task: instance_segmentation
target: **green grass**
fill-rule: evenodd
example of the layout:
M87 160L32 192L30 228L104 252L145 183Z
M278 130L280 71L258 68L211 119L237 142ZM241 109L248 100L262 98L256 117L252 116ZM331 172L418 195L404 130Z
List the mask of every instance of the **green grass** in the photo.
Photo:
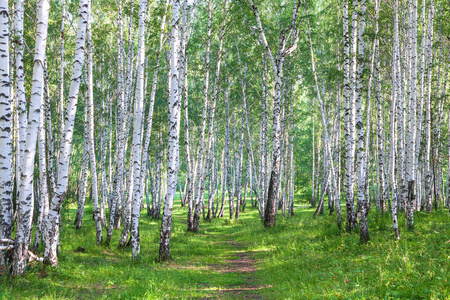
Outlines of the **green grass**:
M432 213L415 212L416 231L406 232L403 213L398 216L403 238L399 241L394 238L389 214L381 215L372 210L369 216L370 243L360 246L358 234L339 231L336 225L336 216L326 214L313 220L314 209L296 208L294 217L285 220L279 214L276 227L271 229L264 229L259 219L257 210L248 204L246 213L241 213L239 223L223 219L215 219L210 223L202 221L199 234L186 233L186 208L180 208L178 202L174 209L171 249L173 260L168 263L157 263L159 240L160 220L153 220L142 211L140 224L141 244L141 260L131 262L131 248L118 249L117 244L121 231L114 231L111 247L95 246L95 228L92 218L92 208L87 207L82 229L76 230L73 225L76 207L70 204L63 213L65 221L61 237L61 249L58 268L43 268L40 264L30 265L25 276L19 278L1 277L0 299L184 299L226 296L217 293L218 289L245 284L248 274L217 272L216 267L224 264L226 259L232 259L237 249L232 244L224 242L230 240L243 245L238 251L251 251L256 259L257 272L251 275L255 284L268 286L258 292L258 296L270 299L450 299L450 223L447 211L443 209ZM87 248L85 253L73 252L79 246ZM308 204L296 199L296 206L301 207ZM300 200L304 195L297 195Z

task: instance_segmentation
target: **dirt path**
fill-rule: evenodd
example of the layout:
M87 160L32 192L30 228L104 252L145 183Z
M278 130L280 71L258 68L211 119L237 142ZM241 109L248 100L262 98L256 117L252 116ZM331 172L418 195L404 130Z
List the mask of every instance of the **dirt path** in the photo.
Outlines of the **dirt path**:
M253 256L254 253L245 249L245 245L237 243L233 240L224 241L227 243L234 249L233 253L229 258L225 260L223 264L212 266L220 273L233 273L242 279L242 283L238 285L234 285L219 289L219 294L214 296L220 299L266 299L263 295L263 289L270 287L268 286L259 285L255 282L254 275L256 271L256 266L255 268L256 261Z

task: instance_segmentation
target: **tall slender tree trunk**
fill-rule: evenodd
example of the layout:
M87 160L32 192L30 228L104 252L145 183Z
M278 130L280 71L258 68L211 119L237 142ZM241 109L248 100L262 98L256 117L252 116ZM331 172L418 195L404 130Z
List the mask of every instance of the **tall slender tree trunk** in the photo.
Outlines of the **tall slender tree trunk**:
M267 139L266 141L267 133L267 68L266 57L264 54L263 63L262 91L262 101L261 120L260 143L260 156L259 160L260 166L260 191L259 208L260 217L263 221L265 208L266 190L266 170L267 150L266 152L267 144ZM314 176L314 169L313 171L313 178Z
M243 149L244 137L245 115L245 111L244 109L242 113L241 124L241 131L239 135L240 136L239 141L239 150L237 159L236 164L236 188L235 192L236 202L236 208L235 215L236 221L239 221L240 207L242 199L242 184L243 162ZM244 108L245 110L245 105Z
M331 141L329 137L328 129L327 125L325 108L320 91L319 86L317 73L315 65L315 61L313 47L310 32L309 22L309 18L307 18L309 46L310 50L311 58L311 64L314 77L315 85L317 96L319 103L322 120L322 125L324 129L324 161L328 155L330 162L330 168L329 172L324 172L326 179L325 183L322 187L322 195L328 187L329 182L331 181L332 189L332 193L336 193L337 186L335 172L332 158L331 149ZM337 213L338 227L341 228L341 214L340 197L335 197L335 205ZM317 216L320 210L323 210L323 194L320 199L320 202L316 210L315 216Z
M88 92L86 89L84 97L85 104L84 111L84 140L82 160L81 169L81 178L79 186L78 195L78 201L77 210L74 223L76 229L80 229L82 226L82 222L84 214L84 209L86 197L86 191L88 187L89 165L89 123L88 119L89 117L88 112L89 106L88 101Z
M60 213L68 182L69 164L75 117L82 70L84 59L84 51L86 36L86 31L88 15L88 0L80 0L79 7L78 27L77 34L75 54L71 80L71 85L69 91L69 100L67 108L61 144L58 166L56 191L52 197L50 204L49 214L47 222L47 236L46 247L44 257L44 263L49 264L53 266L57 264L57 245L59 238L59 233Z
M222 59L223 55L223 43L225 36L227 8L227 4L228 0L225 0L223 6L222 22L221 27L219 39L218 54L215 76L214 78L213 93L209 110L210 114L209 121L209 129L207 142L206 155L206 162L205 169L203 175L202 184L205 184L208 167L206 166L211 166L213 151L212 147L215 124L216 101L217 99L219 88L219 80L221 68ZM211 215L210 210L213 202L209 201L208 210L208 217L206 218L209 222L211 219ZM211 29L210 22L209 24L209 35ZM212 200L212 197L209 196L209 199Z
M360 0L359 15L358 50L358 56L356 80L356 90L355 94L356 114L357 144L356 154L357 158L356 168L357 176L357 202L359 218L360 234L360 239L361 243L366 244L369 240L369 234L367 220L366 203L367 199L365 199L365 177L367 176L366 171L365 157L364 126L362 116L361 94L362 92L362 75L364 67L364 56L365 44L364 40L365 22L365 15L366 7L365 0ZM358 2L354 1L354 5ZM355 11L358 7L354 7Z
M160 260L164 261L170 259L170 240L172 228L172 211L174 196L175 198L179 158L179 129L180 123L181 95L179 91L179 80L182 80L179 75L180 62L179 58L180 44L180 29L179 27L181 19L180 10L180 0L173 0L172 5L171 47L170 76L169 86L170 98L168 105L168 151L167 184L167 194L165 198L164 210L161 228L159 254ZM141 25L144 26L145 17Z
M14 254L13 271L13 275L22 275L25 271L26 263L28 255L28 249L32 223L33 201L33 180L36 145L37 140L41 105L43 97L43 92L44 84L43 84L45 53L47 39L48 17L50 5L48 0L42 0L38 6L38 16L34 57L33 75L32 82L30 104L28 118L27 133L24 156L22 161L21 180L19 188L19 197L17 201L17 224Z
M222 193L222 203L220 212L219 216L223 216L224 212L224 204L225 195L227 191L228 186L228 196L230 199L230 192L229 194L231 182L230 161L230 145L229 118L229 91L230 87L229 86L224 89L225 114L225 130L224 155L223 174L224 180L223 178ZM233 216L230 214L230 218Z
M41 106L40 112L38 145L39 159L39 189L40 193L39 202L39 211L38 222L36 228L35 238L33 246L33 250L37 250L39 246L41 235L45 240L45 228L44 223L48 213L49 192L48 185L46 157L46 146L45 115L45 111L47 107L46 102L42 101ZM48 98L48 92L47 88L44 88L44 98Z
M425 124L426 122L425 131L426 138L425 161L425 205L427 210L430 211L432 210L432 184L431 155L431 97L432 91L431 89L433 73L433 37L434 7L434 0L430 0L429 16L428 25L427 40L428 52L427 50L428 62L427 72L426 103L426 117Z
M415 200L415 153L416 127L416 117L417 95L417 18L417 0L409 0L411 8L409 19L410 19L409 34L409 64L408 68L410 92L408 101L409 105L408 118L408 126L407 139L408 143L407 156L407 165L406 172L408 184L407 218L407 224L408 228L413 229L414 227L414 219L413 219ZM412 191L409 190L411 186L414 187Z
M356 38L352 38L351 48L350 46L348 24L348 1L345 0L343 10L344 42L344 89L345 111L345 139L346 155L345 178L346 199L347 219L347 225L346 227L348 231L352 231L355 227L354 208L354 111L355 109L353 99L354 101L353 92L350 82L353 72L353 68L350 63L350 47L352 50L352 55L357 53L353 50ZM352 22L352 29L354 34L356 35L356 25L357 21L356 16L356 12L354 12L354 19Z
M123 71L123 33L122 10L122 0L118 0L117 3L119 12L118 13L118 19L119 35L117 59L118 63L117 81L118 89L118 102L117 115L116 151L117 155L116 160L116 169L113 186L113 190L110 209L110 219L105 244L109 245L112 236L113 230L117 222L120 209L120 203L124 173L125 163L125 147L126 113Z
M14 31L16 43L14 48L15 52L15 65L16 69L15 76L16 80L15 82L16 86L15 95L17 103L18 119L18 123L16 126L19 126L16 147L16 186L19 187L21 183L21 173L26 141L27 131L27 118L26 97L25 90L24 67L23 57L24 55L24 39L23 35L24 19L24 7L23 0L16 0L14 8L15 8L14 15ZM1 148L7 150L4 146Z
M92 5L90 0L88 4L87 39L87 69L88 91L88 128L89 126L88 135L88 143L90 163L92 186L92 193L93 215L96 226L96 244L102 244L102 226L99 207L98 185L97 174L97 167L94 140L94 114L93 73L93 55L92 34L91 25Z
M211 38L211 26L212 4L212 0L208 0L208 16L207 35L205 59L205 76L203 88L203 104L202 121L199 136L198 161L197 164L197 182L195 194L193 225L192 231L198 232L200 219L201 207L203 203L204 183L204 175L206 167L204 150L207 113L209 108L209 99L208 95L209 91L210 56Z
M296 28L296 23L300 7L303 2L295 0L293 6L293 13L291 27L281 31L282 32L279 38L278 53L274 56L266 38L258 9L253 0L249 0L250 7L255 16L258 30L260 34L261 42L266 49L271 62L274 78L274 87L275 93L273 110L272 143L273 152L272 155L272 167L267 196L267 202L265 206L264 219L264 227L275 227L276 215L276 209L278 190L278 184L280 168L280 154L281 122L280 118L281 112L281 102L282 98L281 83L283 65L285 57L289 55L297 48L297 44L299 40ZM285 37L293 33L295 40L290 46L286 47L287 38Z
M394 231L397 237L400 238L400 232L398 228L397 212L398 204L397 184L396 180L395 167L395 151L396 145L395 122L395 110L396 102L399 97L400 75L398 68L399 64L398 63L400 53L399 50L399 39L398 0L395 0L394 5L394 44L393 55L392 78L393 87L392 92L392 100L391 107L392 105L391 116L391 161L390 178L391 182L392 204L392 219L393 223ZM382 193L384 197L384 192L382 192Z
M9 72L9 9L7 0L2 0L0 3L0 81L0 164L1 171L0 176L0 239L7 239L11 238L11 234L13 223L12 191L13 187L12 176L12 168L11 161L12 157L11 112L10 86L11 84ZM21 268L20 273L25 269L24 264ZM19 215L19 222L23 217ZM24 207L23 212L27 213ZM23 203L28 205L28 202ZM3 263L0 260L0 265Z
M133 165L133 173L134 177L132 181L133 185L129 187L129 193L132 194L131 201L132 206L131 211L131 233L132 255L133 259L135 259L139 256L140 250L139 220L142 197L144 185L141 176L145 176L145 171L141 173L141 168L145 170L146 169L145 165L141 165L141 153L142 147L141 143L142 139L142 132L141 128L144 108L144 81L145 47L145 24L147 8L147 0L141 0L139 4L139 25L138 48L138 66L137 81L135 97L134 114L133 135L132 154L131 161ZM147 152L142 154L146 156Z

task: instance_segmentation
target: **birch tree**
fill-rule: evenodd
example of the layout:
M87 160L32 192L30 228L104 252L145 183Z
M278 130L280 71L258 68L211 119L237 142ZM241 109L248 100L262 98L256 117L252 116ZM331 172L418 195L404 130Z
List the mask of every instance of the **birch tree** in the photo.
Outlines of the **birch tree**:
M1 0L0 5L0 83L0 167L2 171L0 177L0 239L10 239L13 224L12 190L13 186L12 179L12 168L11 164L12 152L11 117L10 79L9 72L9 9L7 0Z
M280 124L281 102L281 81L284 58L289 55L297 48L297 44L299 40L297 28L297 19L302 1L294 0L292 22L288 27L282 30L279 39L278 47L276 55L273 54L273 50L269 46L258 9L253 0L248 1L255 16L260 38L260 42L265 48L269 57L272 68L275 84L275 91L273 111L272 140L273 151L272 158L272 168L268 190L264 216L264 227L275 227L276 215L276 207L278 191L278 184L280 168L280 137L281 129ZM293 34L295 38L293 43L287 47L287 36Z
M408 125L407 140L408 144L407 155L407 166L406 170L408 183L408 190L413 187L414 190L408 191L407 214L407 222L409 228L414 228L414 223L413 218L415 199L415 189L414 187L415 181L415 151L416 129L416 117L417 95L417 18L417 0L410 0L408 4L412 7L409 12L409 50L408 81L409 85L408 89L410 93L408 101Z
M356 78L356 90L355 94L356 114L357 144L357 149L356 153L357 157L356 169L358 179L357 184L357 202L360 232L360 239L361 243L366 244L369 240L369 235L367 221L366 203L365 194L365 177L367 176L366 171L365 158L364 139L365 138L364 131L364 126L362 118L361 91L362 93L362 74L364 67L364 56L365 44L364 40L365 22L365 15L366 7L365 0L360 0L359 14L360 20L359 20L358 43L358 62Z
M41 105L43 97L43 82L45 54L47 39L48 19L50 4L48 0L43 0L39 2L38 9L36 39L34 55L33 73L30 102L28 117L27 134L24 155L21 162L22 166L19 190L19 197L17 201L17 226L14 252L13 275L22 275L25 271L26 263L28 255L29 237L31 229L33 206L33 182L34 164L39 123Z
M69 90L69 101L67 107L59 157L58 164L59 168L57 174L56 190L51 199L49 213L46 226L47 230L46 248L44 255L44 263L54 266L58 264L57 255L57 244L59 237L59 225L60 221L59 216L64 198L65 191L68 183L69 163L70 158L74 124L80 84L82 69L84 61L84 52L86 36L86 31L88 16L88 0L80 0L79 7L77 36L75 54L72 72L70 89Z
M400 58L399 47L399 39L398 35L399 31L398 8L398 0L394 1L394 40L393 55L392 78L393 87L392 90L392 100L391 107L392 105L391 116L391 161L390 160L391 166L396 166L395 165L396 161L395 148L396 144L395 123L395 112L396 102L399 95L400 76L398 68L398 62ZM397 184L396 180L395 167L390 167L390 173L392 200L392 218L394 230L398 238L400 237L400 233L398 228L397 211L398 203ZM384 200L384 191L382 189L381 193ZM380 175L384 177L384 173ZM385 203L383 203L385 211Z
M208 0L208 19L206 43L205 62L205 75L203 89L203 103L202 120L199 135L199 140L197 164L197 182L195 192L195 199L193 221L193 227L187 229L190 231L198 232L200 219L201 207L203 203L204 181L203 177L205 165L205 159L204 150L207 113L209 105L209 99L208 95L209 91L210 56L211 38L211 26L212 4L212 0Z
M92 41L91 16L92 12L91 7L91 1L88 2L87 29L87 61L88 101L88 128L89 126L88 135L88 143L90 163L92 186L93 217L96 224L96 244L102 244L102 227L99 206L97 167L95 150L94 139L94 114L93 73L93 48Z
M168 107L168 143L167 194L165 200L163 217L162 221L160 238L159 255L160 260L164 261L170 259L170 240L172 228L172 216L173 202L176 192L179 158L179 136L180 116L181 102L178 81L181 80L179 72L180 63L179 59L180 43L180 29L179 27L181 18L180 11L180 0L173 0L172 5L171 44L169 92L170 91Z
M115 225L117 224L117 216L120 211L120 204L121 194L122 194L125 158L125 145L126 115L126 104L123 73L123 31L122 8L122 0L117 1L118 11L118 17L119 37L117 55L118 66L117 77L118 100L117 117L116 154L117 156L116 171L114 179L112 196L110 210L110 217L107 235L105 244L109 245Z

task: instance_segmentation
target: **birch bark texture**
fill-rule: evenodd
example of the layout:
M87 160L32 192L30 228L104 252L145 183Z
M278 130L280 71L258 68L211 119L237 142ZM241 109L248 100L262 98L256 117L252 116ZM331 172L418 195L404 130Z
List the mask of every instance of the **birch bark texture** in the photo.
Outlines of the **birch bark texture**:
M22 168L20 176L19 197L17 201L17 224L14 256L13 269L13 275L22 275L25 271L28 254L29 239L31 232L33 205L33 180L35 156L36 152L37 133L39 125L40 113L44 87L43 81L44 77L44 71L45 53L47 40L48 18L50 8L50 4L49 0L41 0L38 5L38 16L34 57L33 74L31 90L30 104L28 116L27 133L24 154L21 164Z
M78 24L75 53L72 72L70 89L69 90L69 99L66 111L63 133L61 137L61 146L59 155L56 188L55 192L50 203L49 214L47 220L47 235L46 246L44 256L44 263L54 266L58 264L57 253L57 245L59 237L59 217L64 197L68 182L69 164L72 142L75 117L78 100L79 90L81 79L85 53L85 47L89 0L80 0L79 5Z
M172 0L172 7L171 40L170 72L168 114L168 145L167 190L164 206L163 219L162 218L159 252L159 257L162 262L170 259L170 240L172 229L172 215L173 203L176 192L176 188L179 162L179 126L180 122L181 96L178 90L180 77L179 71L180 27L179 27L181 18L180 9L180 0Z
M89 0L88 3L87 39L87 68L88 98L88 105L87 109L88 113L88 151L89 155L92 185L92 192L93 214L96 227L96 244L102 244L102 227L99 206L97 167L94 139L94 95L93 90L94 86L93 75L93 52L92 33L91 24L92 14L91 1Z
M2 0L0 3L0 169L2 170L0 174L0 239L9 239L11 236L11 232L13 224L12 208L12 190L13 186L12 179L12 169L11 160L12 156L11 113L10 81L9 70L9 9L7 0Z
M203 102L202 121L199 134L199 140L197 164L197 182L196 187L194 208L193 223L193 227L188 229L188 231L198 232L200 219L201 207L203 203L204 183L204 168L206 169L204 149L206 124L207 120L207 113L209 105L209 85L210 63L211 34L212 0L208 0L208 16L207 35L205 59L205 76L203 88Z
M141 165L141 136L142 132L141 128L144 106L144 83L145 45L145 23L148 3L147 0L141 0L139 4L139 20L138 49L138 69L136 91L135 98L134 113L133 136L132 153L133 173L134 175L133 186L128 189L132 195L131 226L132 259L135 259L139 256L140 252L139 220L142 195L144 186L142 183L141 176L145 176L145 173L141 172L141 168L145 170L146 169L145 165Z
M272 68L274 79L275 93L274 97L272 135L272 145L273 149L272 158L272 170L271 172L264 215L264 227L275 227L276 217L276 208L278 192L278 184L280 168L281 155L280 151L281 139L281 105L282 99L281 82L283 65L285 57L291 54L296 49L299 40L296 26L299 10L302 2L295 0L293 6L293 12L292 21L289 27L282 30L279 38L279 42L276 56L275 57L268 43L261 19L259 11L253 0L249 0L250 7L256 19L257 28L260 36L260 41L265 48L269 57ZM291 45L287 47L287 37L291 35L292 33L294 37L294 41Z

